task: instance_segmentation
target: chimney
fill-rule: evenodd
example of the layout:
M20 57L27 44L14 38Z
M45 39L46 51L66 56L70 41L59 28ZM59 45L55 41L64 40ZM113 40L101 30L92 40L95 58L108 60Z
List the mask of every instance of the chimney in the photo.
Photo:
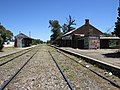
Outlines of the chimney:
M89 19L85 19L85 25L89 25Z

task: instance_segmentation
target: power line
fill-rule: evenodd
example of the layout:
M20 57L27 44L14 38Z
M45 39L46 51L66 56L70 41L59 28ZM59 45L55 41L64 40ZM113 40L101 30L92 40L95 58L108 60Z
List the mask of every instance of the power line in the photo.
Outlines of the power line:
M114 26L113 24L113 26L108 29L107 29L106 33L108 33Z

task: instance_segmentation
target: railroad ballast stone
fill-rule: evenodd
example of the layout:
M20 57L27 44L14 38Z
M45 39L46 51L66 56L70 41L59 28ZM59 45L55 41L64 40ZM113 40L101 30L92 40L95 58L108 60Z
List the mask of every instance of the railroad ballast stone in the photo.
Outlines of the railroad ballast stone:
M88 63L87 63L83 60L80 58L75 57L70 54L65 54L70 57L68 59L66 56L62 55L59 53L57 54L55 51L54 53L54 58L55 56L58 63L63 69L66 74L70 79L70 80L76 89L76 90L80 90L78 89L80 88L84 90L119 90L119 89L115 87L105 80L89 70L85 68L83 68L87 66L85 65L89 65L89 68L93 69L91 70L99 71L103 73L104 70L102 70L99 68L93 66ZM114 77L115 80L118 79L117 81L119 82L119 79L116 77ZM85 66L83 67L84 66L80 67L82 66L79 63L81 63L82 64ZM80 62L78 63L75 62L76 61ZM112 75L111 79L113 77ZM73 59L74 57L74 60Z
M40 45L39 47L34 50L39 50L39 51L30 61L23 69L14 79L7 87L5 90L70 90L68 86L64 80L58 69L55 64L48 52L49 49L57 60L58 63L63 70L66 75L70 81L73 85L75 89L76 90L113 90L118 90L110 84L109 84L104 80L103 80L97 76L92 73L88 70L80 66L76 63L63 56L56 52L56 50L52 48L45 45ZM9 73L8 75L10 74L9 70L11 70L8 68L13 68L15 62L15 64L18 64L23 63L24 59L30 56L30 54L28 54L24 56L26 57L24 58L20 58L13 63L9 64L9 67L7 68L5 68L6 74ZM14 68L16 69L12 69L12 72L18 68L17 65ZM2 75L1 73L5 73L0 70L1 71L0 75L0 76ZM82 60L79 62L82 63ZM21 61L23 62L20 62ZM90 67L91 69L91 66Z
M7 88L6 90L8 89L13 90L22 90L20 89L25 90L70 90L67 84L64 80L58 69L55 64L48 52L48 47L46 45L42 45L38 48L39 50L39 51L30 61L21 72L20 74L19 72L19 75L15 77L15 78L10 84Z

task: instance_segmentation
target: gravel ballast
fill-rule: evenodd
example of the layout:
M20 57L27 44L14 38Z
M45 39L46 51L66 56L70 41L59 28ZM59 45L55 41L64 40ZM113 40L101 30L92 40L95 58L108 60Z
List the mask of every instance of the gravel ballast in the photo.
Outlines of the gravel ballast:
M7 88L6 90L34 90L70 90L67 85L58 69L55 64L54 62L50 56L48 52L48 47L46 45L42 45L40 46L39 46L38 50L39 50L38 52L30 61L21 72L22 73L19 73Z
M5 65L4 67L0 67L0 84L2 84L4 80L5 80L13 73L24 63L25 63L27 58L33 54L37 49L38 51L35 55L28 63L20 72L11 82L6 88L5 90L70 90L68 86L60 72L56 66L49 53L48 54L48 50L51 52L59 66L60 66L62 70L68 79L71 83L75 90L119 90L119 89L115 87L105 80L101 78L95 74L79 64L73 61L69 58L59 53L53 48L44 44L42 45L40 45L33 50L33 51L28 53L24 55L24 57L17 58L15 61ZM73 58L83 64L90 68L100 72L103 73L103 71L98 68L94 67L95 66L90 65L79 58L75 57L71 55L67 55L72 58ZM113 77L116 79L118 78ZM111 78L113 78L112 76Z

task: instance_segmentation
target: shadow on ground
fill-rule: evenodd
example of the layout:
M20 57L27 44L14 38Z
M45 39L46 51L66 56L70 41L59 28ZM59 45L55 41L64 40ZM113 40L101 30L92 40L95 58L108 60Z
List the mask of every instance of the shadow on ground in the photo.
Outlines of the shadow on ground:
M117 53L113 53L101 54L108 58L120 58L120 52L115 52Z
M0 52L4 52L5 51L0 51Z

